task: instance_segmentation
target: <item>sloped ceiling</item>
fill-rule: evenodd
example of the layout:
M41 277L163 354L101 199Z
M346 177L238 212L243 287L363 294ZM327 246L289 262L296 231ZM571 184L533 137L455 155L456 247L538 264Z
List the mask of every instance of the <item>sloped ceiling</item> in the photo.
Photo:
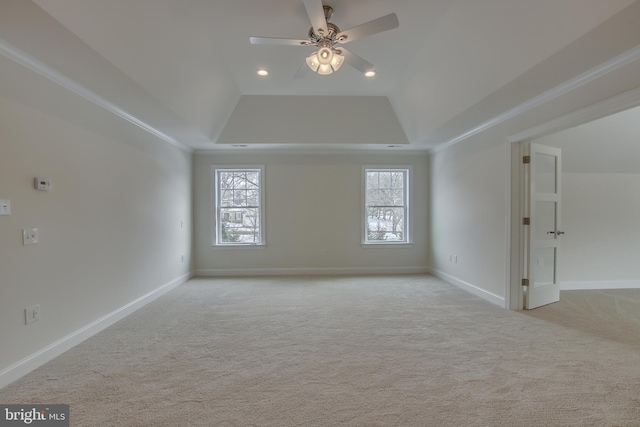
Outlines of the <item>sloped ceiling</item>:
M632 0L397 0L325 0L335 9L331 21L344 30L393 12L399 16L400 28L353 41L348 48L375 65L378 75L368 79L347 65L329 77L308 73L303 78L293 78L312 48L292 46L251 46L249 36L305 38L310 26L302 0L32 0L1 0L0 5L0 43L4 54L80 87L83 92L120 109L170 140L197 150L229 149L233 146L362 148L387 149L391 146L427 150L478 125L469 120L469 112L479 108L497 114L514 105L503 102L510 96L520 103L529 92L524 75L607 20L636 2ZM556 76L550 74L537 84L542 88L557 85ZM262 66L271 73L265 79L255 73ZM509 86L509 94L499 91Z

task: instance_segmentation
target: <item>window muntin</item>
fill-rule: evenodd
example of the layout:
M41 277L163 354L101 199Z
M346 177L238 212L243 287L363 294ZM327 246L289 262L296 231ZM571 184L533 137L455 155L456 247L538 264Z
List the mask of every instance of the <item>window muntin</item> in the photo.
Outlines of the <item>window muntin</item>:
M215 226L216 232L215 245L263 245L263 222L264 218L263 211L263 168L214 168L215 182Z
M408 200L409 168L364 168L365 187L364 204L365 209L364 216L365 223L364 236L364 243L408 243Z

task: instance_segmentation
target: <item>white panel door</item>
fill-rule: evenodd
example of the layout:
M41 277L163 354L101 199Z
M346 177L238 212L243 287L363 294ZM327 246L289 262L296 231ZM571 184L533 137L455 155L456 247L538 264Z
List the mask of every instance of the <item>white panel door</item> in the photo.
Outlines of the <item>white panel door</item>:
M528 176L527 201L525 205L528 215L530 224L526 226L527 244L525 262L528 275L528 284L525 294L525 309L531 309L559 301L559 255L561 236L564 234L561 229L561 149L530 143L528 147L528 154L530 162L526 170Z

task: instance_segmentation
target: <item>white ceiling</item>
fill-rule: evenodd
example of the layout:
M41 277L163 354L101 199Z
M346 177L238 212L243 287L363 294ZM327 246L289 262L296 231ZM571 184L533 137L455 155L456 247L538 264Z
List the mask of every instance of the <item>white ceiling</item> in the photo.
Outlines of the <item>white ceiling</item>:
M501 100L490 96L631 4L633 0L324 0L335 9L331 21L344 30L393 12L399 17L399 28L351 42L347 48L375 65L378 75L369 80L348 65L328 77L309 73L301 79L293 77L312 47L251 45L249 36L305 39L310 25L302 0L32 0L1 0L0 41L21 50L103 100L122 109L159 132L194 149L211 150L240 145L267 147L336 147L388 149L389 144L424 150L447 141L439 139L443 128L452 136L468 131L468 119L460 120L466 111L488 99L497 106ZM271 75L263 79L254 72L261 67L269 69Z

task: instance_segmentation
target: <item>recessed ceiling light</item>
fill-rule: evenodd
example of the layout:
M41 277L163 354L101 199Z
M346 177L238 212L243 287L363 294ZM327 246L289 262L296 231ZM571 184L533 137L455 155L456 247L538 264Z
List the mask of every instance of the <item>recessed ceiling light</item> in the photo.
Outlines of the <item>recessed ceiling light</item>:
M264 77L269 75L269 71L265 69L258 69L257 72L258 75Z
M370 71L365 72L365 76L368 77L372 77L376 75L376 71L372 70L368 70Z

